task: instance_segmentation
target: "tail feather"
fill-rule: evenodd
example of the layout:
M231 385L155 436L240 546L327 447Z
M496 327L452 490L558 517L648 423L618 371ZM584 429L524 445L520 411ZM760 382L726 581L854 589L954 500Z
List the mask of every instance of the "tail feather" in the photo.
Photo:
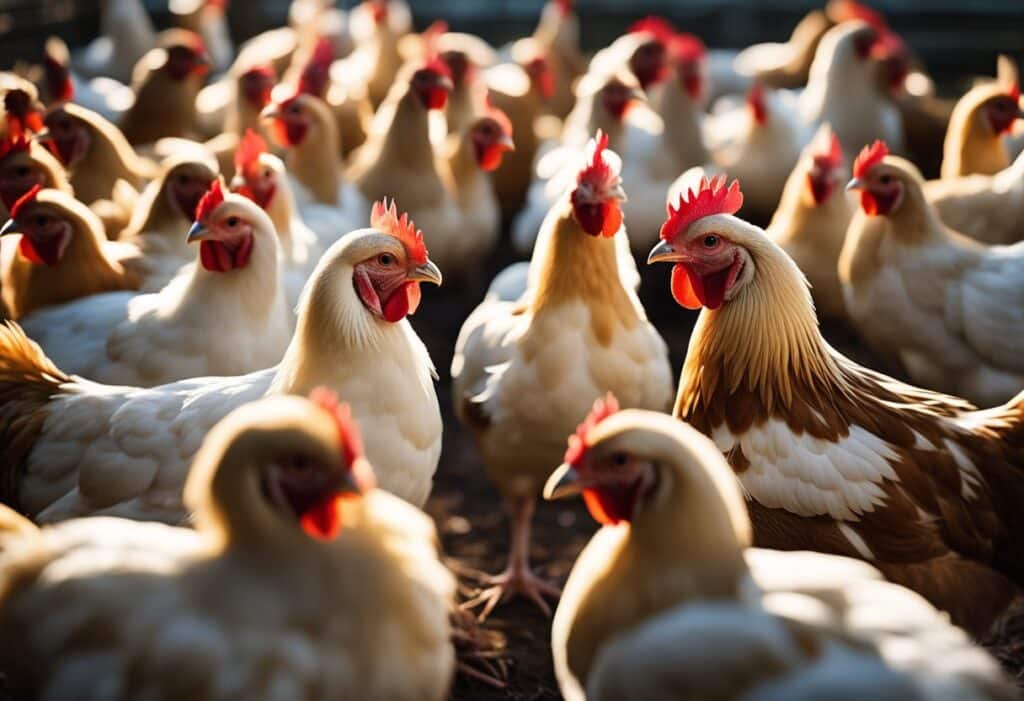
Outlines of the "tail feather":
M70 382L71 378L57 368L46 356L38 345L27 337L19 325L12 321L0 322L0 502L17 509L20 480L31 452L47 418L47 406L53 396L59 392L62 384Z

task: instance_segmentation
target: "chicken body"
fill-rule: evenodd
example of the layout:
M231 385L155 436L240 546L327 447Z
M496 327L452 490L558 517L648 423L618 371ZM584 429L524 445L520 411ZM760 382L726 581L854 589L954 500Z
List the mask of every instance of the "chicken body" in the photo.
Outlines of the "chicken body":
M900 202L890 212L871 217L861 209L852 220L840 262L840 273L851 318L872 348L904 367L914 381L929 388L962 396L986 408L1007 401L1024 387L1024 357L1020 354L1017 340L1024 331L1024 245L985 247L947 228L925 199L922 180L914 167L901 159L889 157L873 170L888 173L902 193Z
M2 430L9 433L3 460L20 474L3 494L5 503L15 503L44 523L87 515L112 515L177 524L186 518L180 496L188 466L208 429L235 407L266 394L306 393L323 384L344 396L364 426L366 453L376 461L379 486L418 506L426 500L440 454L442 425L432 378L433 368L426 350L405 319L389 323L364 306L352 281L354 266L385 251L398 257L402 248L392 236L370 229L350 233L325 254L305 294L296 331L280 365L243 376L198 378L146 389L102 385L68 377L50 364L34 345L17 339L22 333L10 328L3 331L5 367L2 384L7 408L13 412L27 412L41 421L11 423L15 415L4 415ZM40 385L48 388L43 396L34 392Z
M21 326L62 371L105 384L151 387L193 377L241 375L275 365L282 357L290 339L294 323L278 278L278 246L272 222L255 204L239 196L231 196L210 217L239 217L251 233L251 254L243 268L225 271L211 270L198 263L158 293L135 295L131 292L108 293L41 310L21 319ZM223 230L214 236L227 236Z
M100 29L101 35L88 44L82 51L74 56L75 69L87 77L107 77L127 84L131 79L133 66L150 50L157 44L157 35L143 3L139 0L105 0L101 5Z
M988 83L973 88L958 101L952 112L944 143L941 176L946 179L975 173L993 175L1007 168L1010 162L1003 136L1011 131L1016 120L1024 113L1019 106L1019 87L1010 87L996 83Z
M606 524L584 549L573 568L553 623L552 644L558 682L566 700L773 699L813 698L822 701L849 698L849 694L888 699L1011 699L1015 692L996 662L919 595L883 580L878 570L854 560L817 553L749 549L750 525L731 469L709 439L664 415L631 410L605 417L585 433L583 456L561 467L546 489L549 496L582 488L595 517ZM636 483L648 487L632 500L622 499ZM603 503L615 516L592 508Z
M258 482L276 479L272 455L310 461L313 474L340 475L347 485L335 489L357 490L351 471L368 471L364 457L349 465L332 415L298 396L266 399L233 412L207 439L189 478L189 504L200 524L198 530L100 517L83 519L0 538L0 621L19 638L5 636L0 652L8 683L21 696L94 697L116 692L120 697L182 697L209 700L286 696L293 699L359 698L380 701L445 698L454 664L447 614L454 588L453 578L438 561L435 528L425 515L391 495L366 487L340 502L341 534L314 537L287 505L259 489ZM59 626L37 636L40 615Z

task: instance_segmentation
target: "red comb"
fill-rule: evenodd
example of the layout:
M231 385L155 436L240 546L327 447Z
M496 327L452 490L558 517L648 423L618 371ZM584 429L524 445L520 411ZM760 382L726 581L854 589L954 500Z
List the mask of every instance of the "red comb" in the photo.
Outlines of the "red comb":
M609 139L608 135L599 129L593 142L594 146L589 160L579 172L577 176L577 184L585 182L600 186L614 186L614 180L618 179L618 174L612 166L604 159L603 155L608 145Z
M452 78L451 70L447 63L436 53L432 53L425 60L421 70L427 70L450 79Z
M568 14L573 11L574 4L573 0L553 0L553 4L558 8L560 12L563 16Z
M666 19L656 16L649 16L633 23L628 29L628 33L635 33L646 32L652 34L657 40L667 44L675 37L675 29Z
M15 203L10 207L9 215L11 219L16 219L21 209L29 203L35 200L37 196L42 189L41 185L37 184L15 201Z
M905 56L907 52L906 44L900 36L888 30L879 31L875 41L871 46L870 51L870 55L875 58L882 59Z
M702 59L706 54L706 47L700 38L693 34L687 33L681 33L674 36L669 46L673 56L678 60L696 61Z
M661 228L660 235L663 240L670 242L691 224L699 219L718 214L735 214L742 206L744 199L737 180L733 180L728 189L725 185L727 179L724 174L710 179L702 176L697 193L691 189L686 193L680 193L678 203L674 209L671 203L667 205L668 218Z
M388 16L388 5L386 0L369 0L369 4L371 5L371 12L375 23L379 24L386 20Z
M563 459L565 463L577 467L587 448L589 433L604 420L620 410L619 404L615 396L610 391L603 399L597 399L594 403L591 411L578 426L575 433L569 436L568 447Z
M207 0L206 3L207 6L216 7L226 11L229 4L229 0Z
M373 203L370 220L371 227L385 233L392 235L402 243L411 261L419 266L427 262L427 250L424 243L422 232L416 229L415 224L406 212L399 215L394 199L388 207L386 199Z
M333 47L329 38L320 38L317 42L313 53L303 69L298 84L297 93L308 94L323 98L328 87L330 66L333 61Z
M873 144L864 147L856 158L853 168L853 176L856 178L864 178L872 168L883 160L889 153L887 146L883 141L877 140Z
M224 201L224 193L220 176L211 183L210 189L202 196L198 203L195 214L195 220L202 222Z
M4 159L10 154L16 152L28 152L30 149L30 141L22 132L10 134L0 143L0 160Z
M855 0L833 0L828 7L829 13L834 21L838 23L856 20L864 21L879 31L886 31L888 27L886 20L879 12Z
M826 150L818 151L814 152L813 157L815 163L822 167L833 169L840 165L842 157L841 145L835 132L830 132L829 144Z
M341 441L342 453L347 466L351 466L355 461L364 455L361 433L352 417L351 410L348 404L341 402L335 392L323 386L313 389L309 396L310 401L331 414L337 427Z
M428 51L432 52L436 50L436 44L439 37L449 31L449 26L445 20L435 20L422 32L421 37Z
M1008 91L1008 95L1011 99L1015 101L1019 101L1021 93L1019 84L1015 80L1009 87Z
M248 127L235 153L234 162L236 171L247 174L254 165L258 165L259 156L268 152L268 147L266 142L262 136Z
M755 82L749 90L746 96L746 102L752 111L757 124L762 125L767 121L767 109L764 97L764 87L759 83Z
M3 98L4 108L7 113L7 121L9 132L14 135L22 134L27 131L39 132L43 130L44 126L42 114L33 104L33 99L28 93L20 89L16 88L7 91Z

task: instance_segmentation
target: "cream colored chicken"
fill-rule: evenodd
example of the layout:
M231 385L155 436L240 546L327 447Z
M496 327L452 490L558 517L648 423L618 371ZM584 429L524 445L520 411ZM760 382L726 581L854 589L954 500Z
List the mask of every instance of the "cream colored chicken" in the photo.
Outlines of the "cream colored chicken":
M885 581L876 569L851 559L808 552L782 552L750 548L751 526L734 473L711 440L668 415L636 410L619 411L613 396L598 404L571 438L564 464L548 480L544 496L556 498L582 492L591 515L603 526L580 555L571 573L553 623L552 644L558 685L567 701L666 701L685 698L754 701L805 699L825 701L853 698L902 699L1014 699L1016 691L995 660L916 593Z
M574 0L548 0L543 9L537 26L531 38L535 40L550 56L554 80L554 87L550 103L552 112L559 117L565 117L573 108L575 101L575 83L587 67L580 46L580 21L574 7Z
M180 494L189 465L207 430L235 407L265 395L302 394L322 384L344 395L363 425L367 454L375 463L381 487L418 506L428 497L440 454L442 424L432 379L433 367L426 350L405 317L419 306L421 282L441 283L440 271L427 257L421 234L407 218L379 203L368 228L350 232L325 253L304 292L296 331L282 361L277 366L241 376L196 378L149 389L107 386L69 377L54 366L16 326L0 327L0 464L11 468L0 482L0 499L45 523L86 515L112 515L178 524L187 517Z
M348 408L324 389L310 398L273 397L242 406L216 425L203 442L188 479L185 497L199 530L97 517L0 536L0 621L7 633L0 644L0 660L9 690L17 697L58 698L185 698L209 701L248 698L407 700L442 701L446 696L455 664L447 617L455 582L438 560L436 536L429 517L377 488Z
M975 174L929 181L924 184L924 195L947 226L985 244L1012 244L1024 239L1024 151L1011 165L994 175Z
M240 375L272 366L281 360L291 336L294 321L279 280L279 249L272 221L256 204L239 195L225 194L218 179L196 209L196 220L191 229L180 234L195 246L197 262L160 292L142 295L127 290L95 295L34 312L20 319L20 325L62 371L106 384L151 387L193 377Z
M484 617L502 600L516 592L530 598L545 611L549 610L541 595L556 595L558 590L535 575L529 565L530 528L535 499L547 474L558 459L564 437L597 396L612 389L629 405L664 410L672 392L665 344L649 322L633 290L622 283L616 237L622 226L620 205L623 195L617 168L605 151L607 138L599 134L574 188L561 196L546 220L533 256L530 286L517 302L490 297L465 321L458 339L452 367L454 411L474 436L488 475L502 494L512 524L508 569L486 581L492 585L467 605L482 604Z
M855 164L851 186L861 191L861 209L852 220L840 261L840 272L850 316L871 348L903 366L917 384L964 397L984 408L1007 401L1024 387L1024 358L1017 343L1024 330L1024 245L988 248L948 228L924 197L922 177L911 163L888 154L885 144L878 142L864 149Z
M944 143L941 176L946 179L975 173L993 175L1009 166L1009 157L1003 136L1011 131L1015 123L1024 113L1019 105L1020 89L1016 83L1009 85L997 82L983 84L972 89L958 101L951 116Z
M849 172L843 165L843 157L838 139L826 124L821 128L813 141L805 148L797 165L787 182L778 208L765 233L782 247L808 278L818 318L844 319L846 315L844 298L838 275L838 262L854 207L843 189Z

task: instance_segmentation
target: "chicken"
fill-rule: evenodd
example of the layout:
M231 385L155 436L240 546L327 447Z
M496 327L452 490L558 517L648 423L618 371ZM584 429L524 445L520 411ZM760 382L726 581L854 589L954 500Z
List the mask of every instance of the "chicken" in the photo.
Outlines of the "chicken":
M18 199L24 196L35 186L59 190L73 196L73 189L69 181L65 170L58 159L36 140L29 140L24 135L14 136L8 135L0 144L0 217L8 217L10 209Z
M250 129L243 138L236 155L235 170L236 174L232 184L233 191L248 197L267 212L276 230L284 276L282 281L289 309L296 309L306 282L318 263L323 251L315 233L303 222L297 211L284 164L281 159L269 152L266 142L257 134Z
M146 181L158 175L158 169L150 162L138 157L120 131L100 115L72 103L65 103L49 109L45 118L46 134L43 139L69 173L69 180L77 198L93 207L101 216L106 214L104 222L108 237L115 238L129 222L141 189Z
M673 40L675 32L672 26L665 19L651 16L631 24L626 34L619 37L608 46L597 52L589 63L587 73L610 74L620 70L628 70L635 78L649 99L669 77L668 60L669 45Z
M500 601L517 592L530 598L545 612L551 612L541 595L557 595L558 590L535 575L529 565L530 527L535 500L545 478L557 461L563 439L597 396L609 390L619 393L627 405L663 410L670 400L671 384L665 344L651 324L632 289L622 284L618 249L614 238L623 226L620 204L624 197L616 163L606 151L607 137L599 133L584 167L578 172L577 185L561 197L546 220L533 255L530 287L518 302L489 297L465 322L459 334L451 370L453 400L458 418L473 434L490 479L502 495L511 523L508 567L504 572L484 581L492 586L467 603L468 608L481 604L484 618Z
M169 157L162 162L160 175L146 186L139 198L131 220L119 240L135 247L141 255L123 260L128 268L142 280L142 290L149 292L160 290L186 265L195 259L193 247L189 246L185 235L194 218L194 214L201 198L218 175L217 163L211 155L197 149Z
M811 65L821 38L834 25L822 10L816 9L811 11L799 22L786 42L778 43L772 42L755 44L739 52L732 61L732 68L741 76L749 78L765 86L778 89L794 89L802 87L807 83Z
M653 153L643 153L631 142L627 148L649 162L648 171L652 177L660 181L674 178L687 169L707 162L709 155L703 139L702 130L703 108L709 89L707 69L707 49L698 37L688 34L676 34L668 44L669 78L660 94L654 98L653 107L662 119L664 129L660 139L647 141L656 146ZM643 133L639 130L631 130L626 138Z
M247 129L260 130L260 114L270 101L276 75L272 63L253 67L240 72L235 82L235 98L232 103L232 108L227 112L223 128L225 132L241 136Z
M947 226L980 242L988 244L1011 244L1024 239L1024 152L1010 166L994 175L975 174L929 181L924 184L925 198L934 208Z
M807 277L816 311L820 319L844 320L846 316L845 303L838 275L838 262L854 208L842 188L848 180L849 171L845 168L838 138L825 124L803 152L799 162L787 181L779 206L765 233L790 256Z
M649 262L673 262L672 295L681 306L703 309L692 333L673 414L712 438L728 459L744 490L757 546L787 550L812 550L866 560L892 581L918 592L975 636L985 633L1017 595L1021 580L1018 515L1024 488L1017 469L1024 455L1024 394L1005 406L980 412L964 401L911 386L859 366L832 349L820 335L806 281L795 264L763 231L731 215L743 204L738 184L718 179L673 207L660 243L651 251Z
M126 291L95 295L28 314L19 321L23 329L64 372L106 384L151 387L193 377L240 375L271 366L280 361L291 337L293 318L278 280L278 245L272 221L256 204L239 195L224 194L220 180L215 181L196 209L196 221L186 235L189 243L198 243L198 262L158 293L139 295Z
M440 283L441 273L427 257L421 236L408 219L378 204L370 221L374 228L351 232L326 252L309 283L299 309L298 326L282 361L277 366L241 376L200 378L147 389L108 386L71 378L56 368L15 325L0 330L0 463L9 469L0 480L0 500L44 523L88 515L108 515L178 524L186 518L180 494L188 467L204 434L232 409L266 394L303 394L322 384L345 396L363 427L367 454L376 466L381 487L419 507L427 499L440 454L442 424L432 379L433 368L426 350L405 318L418 307L421 281Z
M210 65L204 44L198 36L186 30L174 29L161 34L158 48L149 51L134 68L131 88L135 91L135 101L125 114L119 126L131 145L151 144L164 137L186 137L192 133L196 115L196 98L209 70Z
M376 109L387 97L402 64L402 58L398 49L399 40L411 29L411 16L409 8L404 0L364 0L350 12L349 22L356 46L351 55L331 66L331 76L349 93L366 95Z
M513 62L500 64L486 71L484 77L491 103L509 116L515 138L515 150L506 154L501 164L492 174L492 180L501 208L503 219L509 222L524 204L532 176L534 161L545 135L541 121L548 111L548 101L554 92L554 77L548 55L531 39L527 38L515 42L510 49Z
M865 340L877 352L901 365L915 382L929 388L961 396L985 407L1007 401L1024 386L1024 360L1017 343L1018 334L1024 333L1024 245L988 248L948 228L925 198L921 176L911 163L889 155L884 143L878 142L864 149L855 164L851 186L861 190L861 209L851 223L839 265L849 313Z
M88 208L66 192L35 186L13 206L10 218L0 231L4 243L0 275L2 283L2 297L10 318L18 319L40 309L101 293L135 290L141 285L139 279L125 269L121 262L127 246L106 240L100 221ZM8 239L10 234L20 234L16 242Z
M228 0L170 0L169 8L178 25L195 33L200 37L207 48L211 62L211 68L214 72L221 73L228 70L235 56L235 50L226 16L227 12Z
M39 100L37 88L30 82L13 74L0 72L0 92L3 96L2 107L2 119L0 119L0 133L5 138L14 138L41 131L44 106Z
M984 84L972 89L958 101L951 116L943 148L943 157L941 171L942 179L973 174L993 175L1005 169L1009 164L1009 157L1002 137L1011 131L1015 122L1024 115L1019 104L1020 92L1018 84L1006 85L997 82Z
M360 226L366 219L369 199L363 196L352 182L344 182L338 162L338 139L336 122L328 106L316 96L301 93L285 100L269 104L262 115L272 140L285 150L285 161L298 208L303 219L316 234L320 245L326 249L342 235Z
M816 553L750 549L751 526L734 473L713 442L690 427L663 414L637 410L619 411L613 396L598 404L570 440L564 462L545 485L545 496L553 499L581 493L592 516L603 526L576 560L553 622L552 649L559 686L566 701L666 701L680 699L813 699L820 701L860 698L909 699L1015 699L1018 692L994 660L916 593L884 581L876 569L851 559Z
M826 121L834 129L844 150L853 152L875 139L885 139L898 153L903 151L903 129L899 109L894 103L888 86L900 85L905 74L905 46L890 33L883 32L860 19L841 23L829 30L821 40L812 63L807 86L799 96L799 110L803 121L815 128Z
M565 117L573 109L576 99L575 82L583 74L586 64L580 49L580 32L579 19L574 7L574 0L548 0L544 7L538 24L531 37L542 47L549 59L554 77L554 89L549 102L552 113L559 117Z
M100 35L75 55L73 59L75 70L88 78L99 76L126 83L132 79L132 68L149 51L157 45L157 36L152 23L141 0L104 0L100 5Z
M378 701L445 699L455 661L447 615L455 581L439 561L433 523L418 510L374 487L373 470L361 452L359 433L347 409L328 392L318 391L310 397L274 397L254 402L232 412L206 436L188 478L186 497L199 531L109 518L79 519L40 530L0 536L0 618L8 634L0 646L0 659L11 692L19 697L96 698L113 693L121 698L174 697L209 700L286 696L291 699L357 698ZM41 614L61 629L39 627Z
M87 80L74 73L71 66L70 52L65 42L58 37L52 36L47 38L44 45L43 68L43 79L39 85L41 98L51 109L61 103L73 102L80 107L96 113L111 123L119 123L126 111L134 100L134 94L129 86L108 77L97 77Z

